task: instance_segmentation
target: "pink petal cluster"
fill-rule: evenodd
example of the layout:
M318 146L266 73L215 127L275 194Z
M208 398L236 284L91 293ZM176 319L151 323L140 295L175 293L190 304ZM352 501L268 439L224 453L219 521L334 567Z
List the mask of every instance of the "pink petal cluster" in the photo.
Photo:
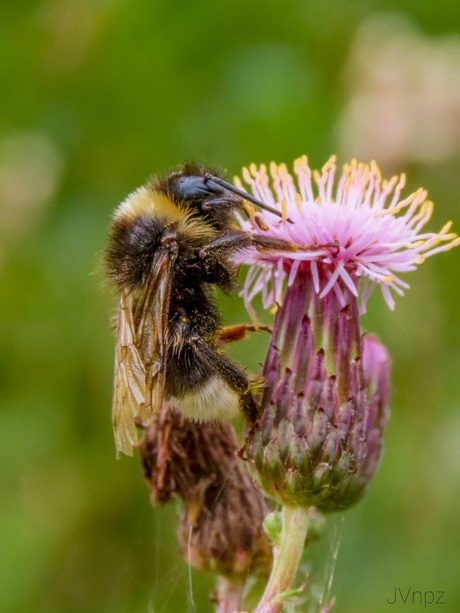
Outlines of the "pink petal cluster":
M306 156L302 156L294 162L295 178L289 173L285 164L277 165L272 162L268 174L266 165L252 166L243 170L244 185L238 178L234 181L241 188L252 191L255 197L283 212L283 220L268 212L251 210L249 221L239 216L241 227L250 233L265 234L287 240L300 246L295 252L262 252L251 249L238 254L236 262L250 265L242 294L248 310L254 314L250 304L256 294L261 294L264 307L280 304L285 286L292 284L300 267L309 269L315 292L323 297L333 290L341 303L344 286L356 297L360 288L360 308L362 313L371 292L378 284L389 307L394 308L393 292L402 295L408 285L398 274L413 270L427 257L460 244L456 234L450 232L452 222L447 223L439 232L423 232L423 228L432 215L433 203L427 200L427 192L421 188L404 199L400 196L405 184L405 175L395 176L388 180L384 180L376 163L364 164L354 160L343 167L342 174L336 185L336 162L333 156L320 171L311 171Z

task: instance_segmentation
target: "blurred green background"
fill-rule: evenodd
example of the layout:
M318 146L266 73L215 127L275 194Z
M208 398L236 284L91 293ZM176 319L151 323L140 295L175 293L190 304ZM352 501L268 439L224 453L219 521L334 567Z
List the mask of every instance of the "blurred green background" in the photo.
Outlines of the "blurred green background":
M250 162L287 161L306 152L316 167L337 151L340 164L355 155L364 161L375 158L386 173L408 171L408 190L423 185L437 205L431 227L435 231L451 218L460 229L460 64L459 7L457 2L373 1L212 2L205 0L182 4L158 0L52 0L40 3L27 0L0 5L1 76L0 127L0 343L1 401L0 608L1 612L99 613L212 611L208 598L213 578L192 572L194 610L189 593L187 567L178 555L175 540L175 508L152 510L137 458L116 461L110 419L114 341L107 321L115 303L97 270L112 210L125 195L152 175L191 158L228 169L230 177ZM388 604L396 588L445 592L445 613L460 610L460 336L459 289L460 249L428 260L419 272L405 276L412 288L391 313L378 292L371 298L364 325L379 334L393 356L393 402L383 462L367 498L343 517L330 520L330 530L341 524L340 547L332 591L340 613L374 613L422 608L416 605ZM252 369L263 358L265 337L232 349L234 355ZM247 320L237 297L222 304L229 323Z

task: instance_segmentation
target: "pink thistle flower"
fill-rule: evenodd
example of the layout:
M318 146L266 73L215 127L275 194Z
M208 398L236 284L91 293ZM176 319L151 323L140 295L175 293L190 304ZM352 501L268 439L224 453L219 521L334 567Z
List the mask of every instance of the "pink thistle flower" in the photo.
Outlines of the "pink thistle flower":
M249 312L256 318L250 302L260 293L265 308L281 303L284 287L292 284L300 269L309 270L316 293L322 298L331 292L335 293L340 303L344 306L343 285L356 297L360 288L360 311L364 312L369 294L378 285L390 310L394 308L393 292L401 295L409 286L398 274L414 270L427 257L460 244L456 234L450 232L452 222L448 222L439 232L424 232L423 228L430 218L433 210L433 203L427 200L427 192L421 188L404 199L401 195L405 182L405 174L384 180L376 163L362 164L355 160L344 166L342 175L335 187L336 163L332 156L320 171L311 171L306 157L302 156L294 162L295 179L288 171L285 165L270 164L270 177L265 165L258 167L253 165L243 170L243 179L256 197L283 212L293 223L287 223L270 213L251 211L250 221L239 218L243 230L259 234L265 232L271 236L284 239L303 246L296 252L280 255L249 250L238 254L238 262L250 265L242 294ZM244 187L240 180L236 179L237 186Z
M335 185L336 160L332 157L320 172L310 170L305 156L294 162L295 180L284 165L270 164L271 180L265 166L244 169L243 178L257 198L283 212L283 220L268 212L256 212L249 208L249 221L239 220L246 231L286 240L300 246L295 252L259 251L252 247L237 255L239 261L250 265L243 292L248 310L255 316L250 304L255 295L261 294L264 308L277 306L271 342L262 372L264 383L259 424L249 434L247 445L249 458L254 464L265 491L285 504L307 508L312 505L325 512L347 508L361 498L367 489L381 458L383 436L389 413L389 354L375 338L362 335L359 317L373 288L378 285L389 307L394 308L393 292L401 294L408 286L398 275L413 270L427 257L458 245L460 241L450 230L450 221L437 233L422 231L434 208L422 188L405 198L400 195L406 181L404 175L384 181L375 162L367 165L353 161L345 166L341 177Z

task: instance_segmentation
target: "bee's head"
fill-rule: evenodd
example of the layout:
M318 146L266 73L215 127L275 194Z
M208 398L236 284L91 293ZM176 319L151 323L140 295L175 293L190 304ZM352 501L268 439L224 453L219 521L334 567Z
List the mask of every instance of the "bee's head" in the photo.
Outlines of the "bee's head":
M179 207L188 209L198 216L204 217L218 228L227 226L231 218L231 212L242 205L242 198L214 181L210 177L221 179L221 172L212 171L212 174L201 166L194 164L189 164L170 174L164 179L159 181L155 187L159 191L172 198Z

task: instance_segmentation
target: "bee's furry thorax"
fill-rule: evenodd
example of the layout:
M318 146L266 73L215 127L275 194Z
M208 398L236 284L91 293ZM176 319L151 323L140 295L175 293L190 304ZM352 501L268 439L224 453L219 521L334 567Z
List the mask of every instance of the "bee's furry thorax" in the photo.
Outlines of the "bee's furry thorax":
M106 262L109 275L115 282L119 288L133 289L140 286L145 280L150 271L152 260L156 251L160 246L165 232L174 233L180 246L180 259L188 258L204 244L212 239L216 231L209 222L200 218L189 209L179 206L167 195L154 191L150 186L143 186L129 195L116 211L110 234L108 247L106 251Z

